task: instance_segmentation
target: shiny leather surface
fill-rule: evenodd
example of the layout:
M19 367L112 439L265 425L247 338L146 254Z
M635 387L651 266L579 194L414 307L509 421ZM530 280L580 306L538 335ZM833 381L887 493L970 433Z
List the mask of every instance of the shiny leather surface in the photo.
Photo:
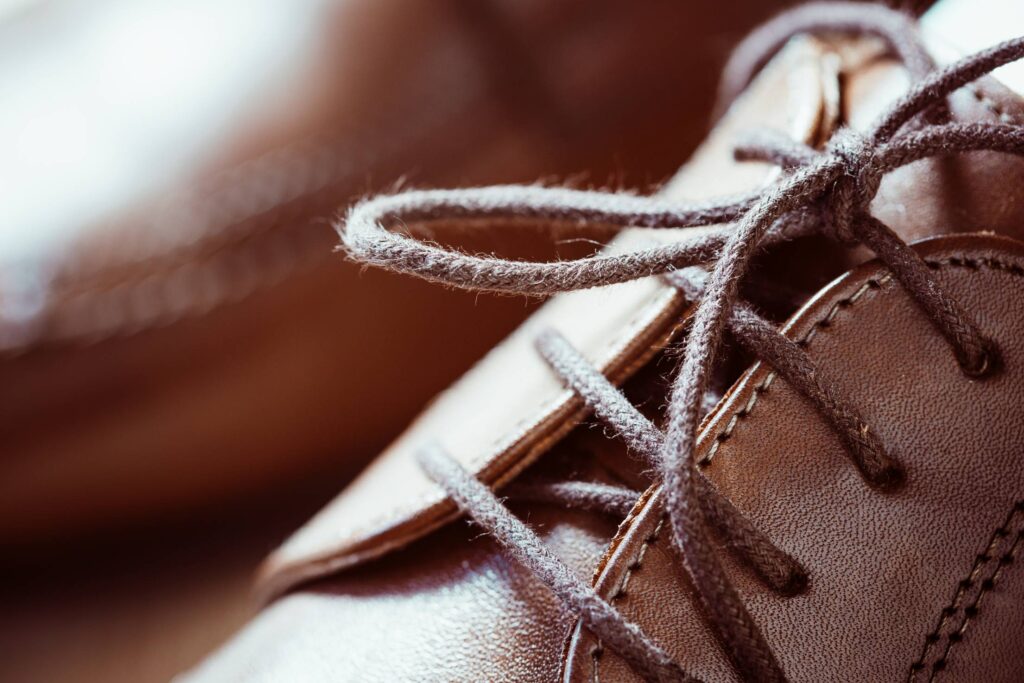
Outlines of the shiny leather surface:
M507 560L503 552L475 528L455 523L393 554L309 586L309 590L286 596L270 606L226 647L187 677L191 681L355 681L378 680L423 681L551 681L557 676L564 642L573 618L527 570ZM615 520L598 518L585 513L568 514L557 508L537 505L528 512L548 546L582 577L588 577L615 528ZM546 463L566 454L566 448L555 448Z
M973 614L963 637L949 652L942 675L969 681L982 672L993 680L1017 680L1024 674L1011 654L1024 636L1024 614L1013 604L1021 589L1008 570L983 595L993 617L987 623L956 594L960 582L973 574L979 557L1001 533L1024 490L1019 458L1021 390L1024 246L1014 242L977 236L948 238L920 246L952 289L1005 349L1002 372L985 382L964 379L945 344L899 288L869 263L819 294L788 327L795 336L818 330L809 351L908 467L910 483L896 495L870 491L815 413L778 380L760 391L749 417L732 419L738 407L746 406L766 372L756 366L733 391L702 432L702 448L710 450L718 433L729 430L707 469L713 480L775 540L809 566L812 584L805 594L785 601L767 592L739 566L727 565L790 676L797 680L885 680L910 677L914 662L937 657L927 646L931 632L948 633L952 621ZM299 558L309 572L270 574L272 592L311 575L325 577L276 601L232 644L198 671L197 681L277 674L359 676L364 665L375 675L403 680L488 680L549 678L555 656L569 680L630 680L634 674L607 650L594 670L594 644L584 631L574 631L567 646L555 628L523 646L514 665L495 653L493 640L518 643L516 633L540 628L518 610L501 636L488 628L485 639L475 639L476 622L445 646L460 652L462 669L438 660L439 650L416 646L426 631L410 618L383 638L377 624L397 625L400 598L443 575L442 558L422 552L436 542L441 555L463 558L467 548L449 548L447 540L465 533L460 522L410 542L410 537L372 536L341 572L312 552ZM718 681L734 679L720 649L692 604L689 586L657 529L660 513L656 494L628 519L603 560L571 565L583 575L596 566L598 588L611 598L644 546L643 562L615 604L651 632L692 671ZM875 212L907 236L968 231L990 224L1019 235L1021 206L1011 188L994 203L993 187L972 181L975 174L1017 178L1021 165L988 155L971 155L963 160L917 163L886 179ZM901 72L866 45L835 45L844 64L839 112L856 126L901 91ZM521 581L512 561L494 559L502 569L497 584L491 568L469 586L461 579L438 590L453 602L436 609L442 615L479 611L492 616L516 600L506 587ZM1000 116L984 100L999 96L1013 117L1021 105L991 79L981 93L958 96L953 111L961 120ZM346 547L353 527L367 520L354 509L321 517L313 550ZM360 659L359 652L381 652L390 642L411 645L387 664ZM343 628L354 653L331 651L325 631ZM400 482L384 478L359 493L364 501ZM547 534L546 511L530 508L522 515ZM561 624L565 612L537 597L548 608L540 619ZM547 451L541 466L562 447L541 439L536 448ZM377 569L386 577L377 585L367 578ZM822 329L816 321L831 316L832 326ZM363 632L345 625L358 616ZM693 183L708 182L708 174L695 173ZM519 599L534 600L528 584ZM965 205L977 210L966 221ZM577 516L560 513L563 524Z
M271 558L265 570L268 592L277 592L290 583L361 561L422 535L452 514L452 507L420 472L414 461L415 450L425 441L437 439L485 480L501 483L538 455L559 428L565 430L572 404L531 346L538 328L554 325L611 377L642 362L652 340L662 337L676 312L671 294L653 279L641 283L557 297L445 394L360 478ZM839 74L823 56L833 50L843 58L845 120L864 126L905 87L905 74L870 43L826 45L809 40L794 47L733 112L664 191L667 196L697 197L755 186L764 169L732 162L728 149L738 132L752 125L770 125L771 114L809 140L829 130L830 94L838 85ZM911 240L933 235L985 229L1012 236L1024 236L1024 162L998 154L975 154L963 158L926 160L898 170L885 179L875 203L876 214ZM993 79L985 79L952 99L953 114L963 122L1023 115L1019 98ZM498 411L485 410L495 386L505 387ZM993 201L994 187L1006 189ZM632 238L627 232L612 248ZM815 60L818 68L808 69L808 59Z
M944 340L886 272L869 263L818 295L785 327L788 338L801 341L819 371L858 411L907 470L906 486L887 495L865 485L833 432L796 392L761 365L748 372L702 428L698 456L710 459L704 473L753 523L809 570L810 587L797 597L780 598L721 553L731 577L791 681L877 681L907 679L941 620L968 623L961 640L951 643L943 659L955 664L962 646L970 658L986 651L986 678L964 665L944 671L938 679L1014 681L1024 677L1018 646L1024 637L1024 613L1001 581L1020 572L1012 563L966 604L954 598L965 579L981 585L985 571L975 564L1013 557L1021 527L1019 506L1024 500L1024 471L1019 462L1024 436L1024 244L992 237L938 238L919 247L943 283L999 346L1003 361L999 374L981 381L964 376ZM738 680L695 605L693 593L670 547L657 490L627 522L601 568L597 589L666 648L692 674L704 680ZM575 633L566 666L566 680L639 680L611 650L596 655L594 638L582 631ZM998 551L989 548L1004 532L1009 538Z
M1012 564L1004 567L981 601L963 604L955 599L961 580L970 577L1000 528L1017 534L1024 525L1020 513L1006 521L1024 494L1024 477L1018 461L1024 363L1024 245L997 238L966 236L933 240L920 247L952 290L999 342L1005 364L998 376L981 382L963 377L945 343L894 282L870 263L817 296L786 329L795 339L817 330L808 351L908 467L909 485L898 494L881 494L865 486L828 427L779 379L759 391L754 407L749 400L769 372L756 366L739 384L702 432L702 452L720 444L707 470L713 481L781 546L799 558L811 572L811 586L805 595L781 600L730 563L737 584L794 680L889 680L907 675L951 603L973 616L962 640L948 654L950 680L975 680L971 659L981 659L996 681L1019 679L1014 646L1024 634ZM315 583L274 603L227 648L198 669L190 680L362 680L364 675L402 680L551 680L562 653L567 615L536 581L475 531L457 523L382 558ZM617 593L626 572L631 574L628 586L613 602L667 645L692 670L710 680L733 680L730 668L691 603L690 590L662 535L647 543L662 518L656 494L621 528L606 561L597 558L614 525L593 517L532 506L526 515L552 548L582 576L599 566L597 586L608 597ZM583 631L573 634L565 674L569 680L594 680L592 643ZM607 649L600 657L600 680L632 680L632 672ZM1014 557L1016 545L1006 543L992 558ZM547 454L556 460L578 436ZM733 424L733 415L745 405L749 414Z
M399 477L386 456L323 513L271 560L263 592L283 589L299 579L323 577L273 602L230 644L187 676L187 680L409 680L498 681L553 680L557 675L572 619L527 572L511 561L487 538L457 522L413 542L387 543L387 537L371 538L374 558L357 557L358 565L336 573L315 554L295 556L300 575L281 561L294 551L330 549L350 525L364 525L383 502L416 500L408 495L410 484L419 484L421 475L404 464ZM761 121L768 110L781 122L799 125L802 136L813 138L822 120L822 94L818 70L795 72L811 82L794 81L790 58L806 68L808 56L819 57L815 42L797 44L784 66L766 71L759 96L747 95L754 106L737 110L739 121ZM531 505L525 513L555 552L583 577L589 576L616 527L613 521ZM472 410L477 421L486 406L493 405L493 419L507 420L513 414L504 403L493 403L491 387L482 379L500 379L518 395L514 383L527 371L555 390L554 397L564 401L545 366L538 362L529 336L532 325L513 338L517 360L495 378L494 354L485 361L486 373L475 370L468 378L486 393L465 404L443 396L431 409L426 421L451 404L456 411ZM666 191L700 193L723 185L701 183L737 165L728 160L730 139L742 122L718 130ZM617 478L630 475L622 470L623 453L596 433L579 430L552 447L543 442L544 458L534 466L545 470L579 450L595 456L584 459L585 467L614 471ZM563 329L577 297L559 298L544 307ZM727 179L742 187L764 181L765 168L745 168ZM779 101L775 95L787 84L794 84L793 97ZM655 283L646 282L640 294L660 291ZM464 391L465 378L449 394ZM576 314L570 319L576 324L585 318ZM515 378L505 373L516 368ZM514 657L507 651L515 643Z

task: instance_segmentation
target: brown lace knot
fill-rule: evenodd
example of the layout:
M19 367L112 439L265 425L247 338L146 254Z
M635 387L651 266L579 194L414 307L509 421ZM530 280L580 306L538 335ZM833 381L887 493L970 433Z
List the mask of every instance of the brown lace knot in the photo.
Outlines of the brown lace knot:
M734 149L734 157L739 161L755 160L776 164L789 173L815 164L835 176L824 184L820 196L801 209L793 210L794 215L802 211L816 218L818 231L846 246L854 246L863 242L857 226L869 212L869 206L878 190L882 174L878 170L881 165L876 157L880 147L862 134L848 127L842 127L835 132L823 149L818 150L771 131L760 131L748 134Z
M873 151L868 139L849 128L840 128L832 137L826 147L824 154L835 158L843 170L822 201L823 207L823 220L822 231L833 239L848 246L852 246L860 242L855 226L860 218L868 212L868 206L873 196L865 193L861 183L861 174L870 161Z

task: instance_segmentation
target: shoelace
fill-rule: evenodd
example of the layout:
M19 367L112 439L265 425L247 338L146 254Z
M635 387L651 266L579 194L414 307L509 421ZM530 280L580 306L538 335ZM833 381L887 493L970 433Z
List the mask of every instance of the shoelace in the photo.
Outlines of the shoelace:
M724 572L710 534L716 534L770 586L784 595L799 591L808 579L803 568L771 542L703 477L694 458L701 406L725 330L804 395L836 430L867 483L885 491L900 486L904 471L862 419L817 374L805 352L739 299L739 286L755 254L768 245L815 232L871 249L947 340L966 375L981 378L998 363L997 347L981 333L965 310L946 293L922 259L868 210L884 175L923 158L984 150L1024 155L1024 126L946 121L946 96L1005 63L1024 57L1024 37L1008 41L935 71L910 19L890 10L851 3L816 3L779 16L742 43L725 72L722 91L731 97L789 36L814 30L879 36L908 67L915 83L864 135L842 128L821 151L774 134L759 134L736 146L736 158L772 162L784 171L779 181L761 193L694 205L626 194L528 186L509 186L441 191L415 191L373 198L354 207L338 228L344 250L356 260L466 289L542 295L662 275L695 304L680 368L672 383L664 434L556 332L548 331L537 339L538 350L562 381L659 472L672 539L709 620L739 674L747 680L780 681L785 678L777 659ZM650 680L694 680L670 655L569 570L492 492L437 446L422 451L420 464L462 510L540 578L602 643L620 653L639 674ZM494 219L656 228L709 227L666 246L560 262L527 262L467 254L390 231L390 225L459 221L471 225ZM582 482L553 482L510 487L519 497L623 515L636 503L637 491Z

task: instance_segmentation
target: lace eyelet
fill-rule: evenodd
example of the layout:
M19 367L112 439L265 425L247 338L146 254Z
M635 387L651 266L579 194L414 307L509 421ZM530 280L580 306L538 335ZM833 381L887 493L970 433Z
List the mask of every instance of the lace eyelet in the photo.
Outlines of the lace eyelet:
M793 598L807 591L810 584L810 577L806 571L794 572L787 583L777 588L780 595L785 598Z
M884 493L893 493L901 489L904 485L906 481L906 470L899 464L894 462L893 464L881 470L873 476L865 478L869 485L878 490Z
M1000 366L1000 356L998 348L994 343L987 339L985 341L985 350L977 366L973 367L961 361L960 366L963 373L973 379L983 379L993 376Z

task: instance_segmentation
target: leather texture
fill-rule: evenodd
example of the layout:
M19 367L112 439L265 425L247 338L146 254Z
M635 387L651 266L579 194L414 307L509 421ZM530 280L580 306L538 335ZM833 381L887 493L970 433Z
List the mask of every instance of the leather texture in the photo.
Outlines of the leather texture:
M308 591L291 594L273 603L216 656L190 674L188 681L361 681L368 680L498 682L554 680L558 674L565 637L574 620L529 571L509 561L488 537L482 537L478 530L461 523L451 525L388 556L311 585ZM548 546L583 577L591 571L615 529L615 521L582 513L568 514L556 507L538 506L529 513ZM549 455L553 461L565 454L564 444Z
M731 393L702 432L702 453L719 444L707 470L713 481L774 540L808 566L812 581L806 594L786 600L770 594L737 566L733 577L777 651L792 653L782 661L793 680L888 680L909 675L933 633L950 631L941 621L951 605L965 636L944 655L950 680L976 680L973 668L959 678L954 672L982 656L995 681L1019 680L1014 644L1024 635L1024 619L1014 598L1013 563L1022 522L1018 503L1024 490L1018 452L1023 367L1024 245L996 237L939 238L920 247L955 293L1000 344L1005 365L997 377L980 381L964 378L945 343L894 282L871 263L819 294L786 329L796 339L817 331L809 351L846 395L909 468L909 486L898 494L881 494L866 487L830 429L780 379L761 389L768 372L755 366ZM475 530L456 523L379 559L320 580L274 602L227 647L191 674L195 681L256 680L554 680L564 655L567 614L535 579ZM608 598L620 592L625 572L632 576L614 603L666 644L687 667L711 680L734 680L720 650L696 611L676 559L655 533L661 516L655 493L627 520L604 560L598 558L614 522L535 505L523 512L551 549L583 577L599 566L597 586ZM580 631L569 642L566 680L632 680L633 673L607 650L600 657L600 675L592 669L594 644ZM985 585L992 565L1000 572L978 600L957 598L963 579ZM581 445L579 432L547 453L542 468ZM976 572L980 554L995 560ZM607 460L626 457L606 447ZM745 408L748 416L734 420L737 409ZM981 621L992 610L994 623Z
M1024 470L1020 463L1020 445L1024 440L1024 244L992 237L935 238L919 248L949 292L969 311L1001 350L1002 369L984 381L965 377L947 345L898 284L873 263L859 269L823 291L785 326L788 338L800 341L820 372L861 415L908 471L902 490L884 495L865 484L831 429L805 400L769 369L755 364L703 426L698 452L708 479L776 544L801 562L810 574L810 588L794 598L780 598L721 553L731 578L791 681L878 681L908 679L935 631L945 635L932 646L945 652L933 661L956 662L960 647L985 650L990 677L981 678L971 669L942 671L938 679L1016 681L1024 675L1017 648L1024 636L1024 613L1002 583L1020 569L1009 563L995 576L975 564L1013 559L1021 529L1020 507L1024 502ZM600 593L665 647L687 671L703 680L739 680L704 622L664 531L660 493L655 489L627 521L603 562L596 584ZM639 680L611 650L602 652L588 632L576 631L567 658L565 680ZM966 624L959 641L949 643L947 622ZM979 588L967 602L957 599L963 581ZM1005 611L988 622L988 610Z
M907 466L909 481L898 493L882 494L867 487L830 430L800 397L758 365L743 375L701 430L701 446L712 481L773 539L807 566L812 581L806 593L785 600L770 593L723 553L729 571L788 674L795 680L885 680L930 677L941 660L937 680L1019 680L1024 674L1014 654L1024 634L1024 614L1013 602L1022 592L1012 565L1024 480L1019 458L1024 352L1024 245L1006 238L961 234L918 245L952 292L999 344L1004 356L999 372L984 381L963 377L946 343L897 285L875 263L864 264L818 293L786 326L786 334L803 339L817 365ZM438 497L417 498L417 477L394 460L411 443L401 443L269 561L263 590L280 596L232 643L194 672L191 680L362 680L633 680L634 674L612 651L601 651L584 630L563 630L568 614L486 538L450 519ZM693 600L692 592L659 527L661 498L653 488L615 533L603 522L612 545L598 558L602 520L533 505L515 509L543 536L553 551L667 648L688 670L714 681L735 679ZM906 76L869 41L826 43L798 40L770 64L729 116L756 122L809 106L791 94L817 92L809 138L820 143L841 120L860 126L903 90ZM887 178L872 209L902 235L921 237L993 226L1020 235L1023 204L1006 178L1020 177L1021 163L974 153L962 159L915 163ZM541 429L513 436L515 462L458 449L477 438L450 433L502 411L499 424L512 424L528 414L503 401L530 366L509 365L483 386L453 409L455 390L439 404L468 418L446 423L432 411L404 439L421 438L427 427L484 481L499 486L522 471L548 473L564 457L584 475L595 462L622 481L623 449L594 431L573 428L575 416L553 405ZM617 381L624 381L624 368L659 376L673 361L655 353L679 327L675 325L625 346L632 355L611 365L564 322L575 320L563 297L555 298L559 329ZM713 191L734 166L728 156L725 125L665 192ZM951 108L960 121L1020 115L1020 101L990 78L979 92L960 93ZM834 254L814 244L808 252L842 272L864 254ZM800 250L765 263L767 269L812 271ZM788 60L805 48L815 53L816 69L802 70ZM662 405L665 397L627 386L648 407ZM994 98L1004 102L998 113L985 101ZM494 431L486 433L501 444L510 438Z

